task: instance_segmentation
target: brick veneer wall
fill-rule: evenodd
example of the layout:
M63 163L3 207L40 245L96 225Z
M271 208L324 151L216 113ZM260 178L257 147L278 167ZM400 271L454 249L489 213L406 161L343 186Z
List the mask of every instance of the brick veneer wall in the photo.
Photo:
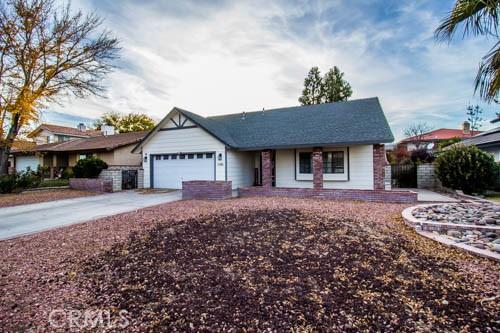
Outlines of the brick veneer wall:
M312 158L313 180L313 188L316 189L322 189L323 187L323 149L320 147L317 147L313 148Z
M192 199L227 199L232 197L232 181L203 181L182 181L182 198L187 200Z
M409 191L396 191L374 190L355 190L333 189L320 189L322 190L306 188L271 188L257 187L253 187L239 188L239 197L266 196L274 196L300 198L317 198L339 200L353 200L377 202L413 203L417 201L417 193Z
M69 184L70 188L80 190L84 190L96 192L113 192L113 185L111 180L107 179L102 179L80 178L69 178Z
M270 150L266 150L261 152L262 168L262 186L265 187L271 187L272 185L272 169L271 152Z
M373 168L374 186L374 190L385 190L385 167L387 163L384 145L378 144L373 145Z

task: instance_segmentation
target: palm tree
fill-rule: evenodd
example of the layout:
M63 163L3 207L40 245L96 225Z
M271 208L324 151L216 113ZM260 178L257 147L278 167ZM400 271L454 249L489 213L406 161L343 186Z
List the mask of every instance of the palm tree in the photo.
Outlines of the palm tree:
M482 58L475 81L475 92L479 92L480 96L487 102L498 101L500 85L500 43L498 31L500 8L500 0L457 0L454 7L449 14L435 31L435 35L438 40L443 40L450 41L457 30L459 25L463 24L463 38L468 35L477 36L484 36L495 39L495 44L487 54Z

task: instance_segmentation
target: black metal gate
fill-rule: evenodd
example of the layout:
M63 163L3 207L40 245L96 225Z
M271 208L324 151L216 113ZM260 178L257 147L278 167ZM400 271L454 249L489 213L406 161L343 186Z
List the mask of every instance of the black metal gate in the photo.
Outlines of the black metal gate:
M136 170L122 170L122 190L125 190L136 189L138 185L138 171Z
M392 187L401 188L417 188L417 168L415 164L411 163L412 164L391 164L391 179Z

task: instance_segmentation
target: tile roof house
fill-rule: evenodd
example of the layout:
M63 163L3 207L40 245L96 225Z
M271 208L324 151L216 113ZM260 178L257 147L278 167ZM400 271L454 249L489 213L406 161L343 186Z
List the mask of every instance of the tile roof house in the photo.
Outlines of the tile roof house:
M294 107L207 117L175 107L165 117L132 151L143 155L144 183L145 188L165 188L184 189L186 197L207 195L217 197L230 195L231 189L239 189L240 194L316 196L375 200L392 195L405 196L384 190L386 185L384 176L386 161L383 144L395 140L377 97L351 101Z
M41 123L38 127L28 134L28 138L32 139L38 144L44 144L58 142L62 142L80 138L85 138L103 135L102 131L98 130L88 130L85 125L81 123L75 128L70 127L51 124Z
M454 129L442 128L425 133L420 136L415 136L406 138L398 143L406 146L408 151L411 151L417 149L419 144L421 145L423 144L428 150L432 150L436 148L436 144L442 141L458 138L462 140L465 139L470 138L482 132L478 131L471 131L469 122L465 121L462 125L462 129Z

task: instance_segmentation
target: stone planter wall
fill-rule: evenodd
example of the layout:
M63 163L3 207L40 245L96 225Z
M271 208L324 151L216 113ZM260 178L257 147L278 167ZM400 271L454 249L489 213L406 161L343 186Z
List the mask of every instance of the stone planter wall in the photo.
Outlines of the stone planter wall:
M397 191L375 190L351 190L329 189L291 188L281 188L271 187L269 188L256 186L256 187L239 188L239 197L266 196L291 197L296 198L313 198L337 200L352 200L378 202L412 203L417 202L417 193L409 191Z
M122 190L122 170L138 170L138 176L137 188L142 190L144 183L144 173L143 169L139 167L129 166L113 166L101 171L99 178L102 179L107 179L112 181L113 191L118 191Z
M69 178L69 187L73 189L79 190L83 190L97 192L113 192L113 185L111 180L107 179L102 179L80 178Z
M182 181L182 198L186 200L193 199L206 199L213 200L228 199L232 197L232 181Z
M419 164L417 167L417 188L436 190L442 189L441 183L437 177L435 173L435 164L431 163L427 163L423 164Z

